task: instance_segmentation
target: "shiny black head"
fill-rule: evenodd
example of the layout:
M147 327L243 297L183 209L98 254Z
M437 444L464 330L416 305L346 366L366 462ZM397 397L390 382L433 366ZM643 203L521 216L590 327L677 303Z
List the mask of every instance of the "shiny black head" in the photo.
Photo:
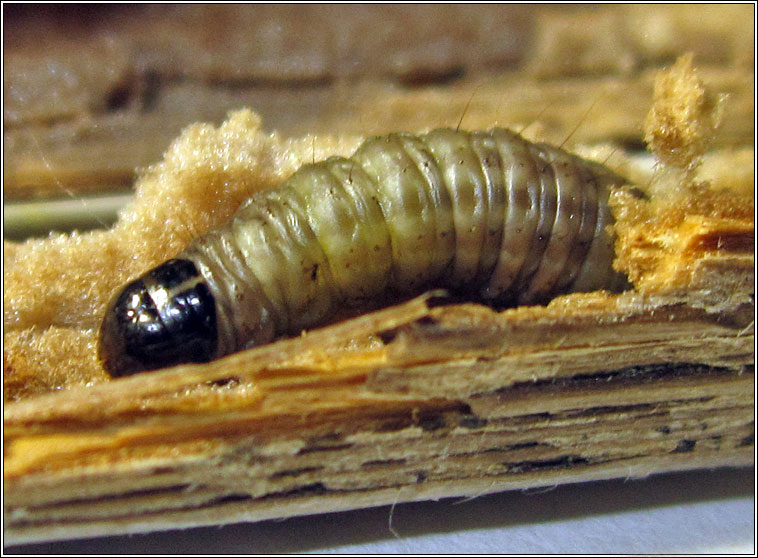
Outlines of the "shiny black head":
M216 356L218 341L216 310L214 298L195 265L189 260L176 259L167 261L126 285L112 300L107 310L100 331L99 356L105 368L111 376L117 377L188 362L202 362L210 360Z

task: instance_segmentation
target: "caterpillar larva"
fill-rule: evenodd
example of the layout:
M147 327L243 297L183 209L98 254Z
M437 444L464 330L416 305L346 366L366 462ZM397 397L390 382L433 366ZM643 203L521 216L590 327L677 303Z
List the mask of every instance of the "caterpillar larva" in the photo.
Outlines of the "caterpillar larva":
M253 194L227 226L196 239L184 252L127 284L111 303L101 328L100 358L113 377L188 362L206 361L315 326L332 316L340 305L373 299L387 292L416 293L439 286L499 305L539 303L563 293L601 289L620 290L625 278L613 270L613 219L608 206L609 187L626 181L600 164L589 162L553 146L531 143L503 128L481 133L442 129L418 136L403 132L366 140L351 158L336 157L302 167L278 188Z

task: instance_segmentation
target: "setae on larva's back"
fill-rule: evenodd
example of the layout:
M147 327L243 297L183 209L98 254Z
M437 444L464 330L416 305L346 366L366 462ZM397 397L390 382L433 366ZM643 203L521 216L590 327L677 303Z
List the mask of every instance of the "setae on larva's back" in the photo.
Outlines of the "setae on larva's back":
M303 167L276 189L258 192L242 205L228 226L197 238L184 252L128 284L112 300L101 328L100 357L112 377L183 363L206 361L323 323L342 305L374 299L388 292L412 294L440 286L495 305L541 303L559 294L600 289L621 290L625 278L613 270L613 219L608 206L609 187L626 182L608 169L548 145L531 143L503 128L480 133L441 129L419 136L401 132L366 140L351 158L336 157Z

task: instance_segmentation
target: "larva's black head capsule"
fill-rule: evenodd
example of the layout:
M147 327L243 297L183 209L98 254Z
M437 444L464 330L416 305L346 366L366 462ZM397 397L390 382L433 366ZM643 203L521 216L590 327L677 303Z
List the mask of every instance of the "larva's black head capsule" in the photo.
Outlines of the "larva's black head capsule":
M99 356L105 368L111 376L117 377L188 362L202 362L210 360L216 356L218 339L215 299L192 261L181 259L167 261L126 285L112 300L106 312L100 333Z

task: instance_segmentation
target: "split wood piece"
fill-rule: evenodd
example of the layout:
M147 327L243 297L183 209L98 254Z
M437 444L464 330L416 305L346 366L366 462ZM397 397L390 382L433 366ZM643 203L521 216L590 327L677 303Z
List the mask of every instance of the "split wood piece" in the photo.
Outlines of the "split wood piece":
M561 297L545 308L521 308L500 313L475 305L428 307L424 298L206 365L157 372L147 384L140 377L9 405L5 414L5 474L6 538L15 542L134 532L313 513L444 496L464 496L500 490L705 467L750 465L754 455L752 307L741 303L714 313L676 298L631 292L615 297L597 293ZM183 375L185 384L201 380L232 392L252 379L261 396L253 404L196 410L179 405L151 413L150 404L161 390L175 390ZM351 329L358 334L371 331L381 339L355 352L341 350Z
M636 367L599 375L581 375L558 382L542 381L473 397L465 402L409 405L382 412L364 409L334 422L325 434L324 423L272 436L243 435L200 455L177 458L167 455L133 460L128 463L81 467L60 474L36 474L6 490L6 540L18 542L145 531L306 514L446 496L469 496L495 491L616 477L638 477L654 473L704 467L751 465L753 458L752 390L753 374L748 370L682 364L677 366Z

